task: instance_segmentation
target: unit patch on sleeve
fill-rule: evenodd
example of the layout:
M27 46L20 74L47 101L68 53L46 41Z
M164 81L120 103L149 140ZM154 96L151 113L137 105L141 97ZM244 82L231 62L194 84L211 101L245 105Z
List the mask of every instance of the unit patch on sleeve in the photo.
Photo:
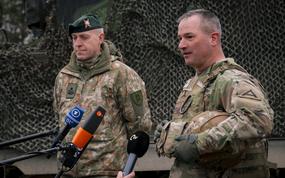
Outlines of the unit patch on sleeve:
M260 99L254 92L255 91L252 91L251 89L241 94L240 97L245 98L257 100L261 100Z
M141 106L143 104L143 100L142 91L140 90L135 92L134 92L130 94L130 96L131 102L137 106Z
M143 117L144 114L143 99L142 91L141 90L137 90L139 91L136 91L132 93L128 96L130 96L130 98L132 105L133 108L136 116L137 116Z

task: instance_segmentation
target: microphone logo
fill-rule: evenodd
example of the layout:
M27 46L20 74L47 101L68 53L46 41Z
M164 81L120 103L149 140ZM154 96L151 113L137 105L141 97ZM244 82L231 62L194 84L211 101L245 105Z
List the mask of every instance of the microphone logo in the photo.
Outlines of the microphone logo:
M138 139L138 136L135 134L131 136L130 139L130 140L134 140Z
M73 109L71 114L74 118L78 118L80 115L80 111L76 108L74 110Z
M100 118L104 115L103 114L101 111L97 111L96 114L97 117Z
M81 107L77 106L75 106L67 115L66 114L65 123L71 127L76 127L79 123L84 113L84 111Z

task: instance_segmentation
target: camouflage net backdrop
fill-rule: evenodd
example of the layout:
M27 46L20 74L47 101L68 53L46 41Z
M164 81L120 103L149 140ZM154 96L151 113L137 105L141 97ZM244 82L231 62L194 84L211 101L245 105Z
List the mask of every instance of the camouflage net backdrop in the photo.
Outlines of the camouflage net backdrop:
M46 31L45 38L34 47L28 46L24 46L13 44L0 45L0 78L1 82L0 87L0 135L0 141L5 141L30 135L41 133L58 129L58 121L55 120L52 105L53 97L52 99L54 81L56 75L63 66L67 63L67 59L71 51L70 41L64 29L59 28L58 30L52 29ZM9 146L24 152L44 149L48 149L51 145L53 138L54 137L50 136L48 137L38 138Z
M226 56L233 57L253 75L259 79L268 93L271 105L275 112L275 123L273 137L285 137L285 131L285 95L285 74L284 48L285 24L285 5L283 1L252 0L237 1L233 0L223 0L219 1L211 0L183 0L175 1L163 0L158 2L146 0L139 1L127 0L117 0L113 2L106 21L107 38L112 40L121 51L126 59L125 62L136 70L142 77L146 84L153 121L157 123L164 119L170 120L172 111L179 93L187 79L193 75L193 69L184 65L184 61L177 49L177 18L189 9L196 8L206 8L216 13L220 18L223 28L223 45ZM0 50L1 72L1 83L0 87L1 93L0 107L1 111L0 130L0 137L1 141L50 130L57 128L57 122L54 118L52 110L52 88L55 77L60 68L66 63L71 50L70 43L64 30L60 29L46 31L45 39L40 46L40 50L35 50L22 46L2 46ZM49 147L52 139L48 137L11 146L24 151L44 149Z

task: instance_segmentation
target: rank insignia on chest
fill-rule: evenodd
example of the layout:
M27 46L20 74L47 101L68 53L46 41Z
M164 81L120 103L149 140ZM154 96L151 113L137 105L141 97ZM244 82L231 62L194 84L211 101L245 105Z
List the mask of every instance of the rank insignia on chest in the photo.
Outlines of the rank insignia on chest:
M77 88L77 84L73 83L69 83L67 87L66 95L66 99L73 99L75 96Z

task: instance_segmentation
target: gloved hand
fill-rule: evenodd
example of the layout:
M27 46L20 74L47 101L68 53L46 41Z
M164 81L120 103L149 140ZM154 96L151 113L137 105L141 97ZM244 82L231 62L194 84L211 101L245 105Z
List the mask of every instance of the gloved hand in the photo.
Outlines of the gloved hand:
M191 164L195 163L198 160L199 156L199 152L196 143L195 143L198 137L196 134L191 134L189 135L182 135L175 138L175 139L177 142L177 144L176 144L173 156L177 159L186 163Z
M168 122L170 121L167 120L163 120L162 122L157 125L155 130L154 133L154 142L156 143L160 137L162 130L163 126Z

